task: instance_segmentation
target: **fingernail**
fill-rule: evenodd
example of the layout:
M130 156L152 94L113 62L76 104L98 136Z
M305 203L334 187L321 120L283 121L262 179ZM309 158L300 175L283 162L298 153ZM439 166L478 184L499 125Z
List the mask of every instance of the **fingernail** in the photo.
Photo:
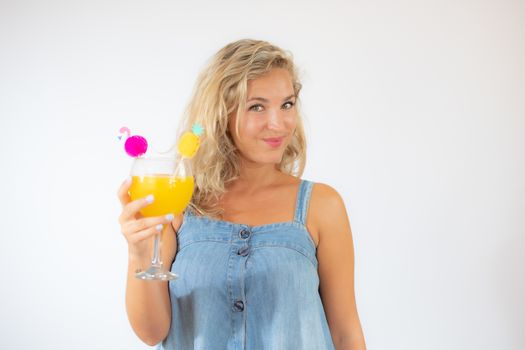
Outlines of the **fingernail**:
M168 214L165 216L166 220L171 222L174 218L174 215L170 213L171 214Z
M163 227L163 225L162 224L158 224L156 227L157 232L158 231L162 231Z
M126 184L130 184L132 181L132 177L130 176L128 176L125 181Z
M150 194L151 195L148 195L145 199L147 203L152 203L154 200L154 196Z

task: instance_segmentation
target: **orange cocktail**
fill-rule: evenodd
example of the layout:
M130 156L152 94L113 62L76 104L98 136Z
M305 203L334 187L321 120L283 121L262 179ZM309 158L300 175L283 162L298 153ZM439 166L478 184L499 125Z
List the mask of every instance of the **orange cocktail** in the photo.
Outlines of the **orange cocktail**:
M146 217L159 216L165 215L169 213L176 215L182 213L190 201L194 190L194 180L192 176L180 177L182 176L156 175L150 175L138 176L132 176L132 183L129 191L131 199L134 200L145 197L151 194L155 197L153 203L141 209L141 214Z

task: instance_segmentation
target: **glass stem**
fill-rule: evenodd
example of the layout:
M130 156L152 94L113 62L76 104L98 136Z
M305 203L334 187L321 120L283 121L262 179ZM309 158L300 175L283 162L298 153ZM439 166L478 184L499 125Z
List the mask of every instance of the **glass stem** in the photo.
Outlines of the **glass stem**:
M157 267L161 267L162 265L162 263L160 257L160 238L161 234L160 233L154 235L154 246L153 257L151 262L153 266Z

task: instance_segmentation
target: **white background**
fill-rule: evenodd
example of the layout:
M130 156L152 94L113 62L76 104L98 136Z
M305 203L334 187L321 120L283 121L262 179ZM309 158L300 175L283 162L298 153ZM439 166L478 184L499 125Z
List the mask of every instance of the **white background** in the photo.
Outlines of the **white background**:
M148 138L154 149L171 147L177 125L199 71L212 54L231 41L243 38L265 39L292 52L302 72L302 96L309 146L309 158L304 178L331 185L344 197L353 230L356 253L356 297L368 349L430 350L439 349L525 349L525 299L525 2L517 0L288 1L41 1L1 0L0 5L0 195L0 272L0 349L146 349L130 329L124 307L127 249L117 221L121 209L115 192L127 175L131 161L116 138L122 125Z

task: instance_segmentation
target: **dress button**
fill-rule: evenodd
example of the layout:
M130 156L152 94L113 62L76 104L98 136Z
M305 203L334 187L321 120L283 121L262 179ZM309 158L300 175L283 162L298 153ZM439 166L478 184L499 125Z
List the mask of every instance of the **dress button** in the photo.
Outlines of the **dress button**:
M250 235L250 231L243 228L239 233L240 237L243 239L247 239Z
M243 246L245 247L241 247L238 251L237 254L241 256L247 256L249 252L249 247L247 246Z
M239 300L236 300L233 306L233 310L237 312L240 312L244 310L244 305L243 301Z

